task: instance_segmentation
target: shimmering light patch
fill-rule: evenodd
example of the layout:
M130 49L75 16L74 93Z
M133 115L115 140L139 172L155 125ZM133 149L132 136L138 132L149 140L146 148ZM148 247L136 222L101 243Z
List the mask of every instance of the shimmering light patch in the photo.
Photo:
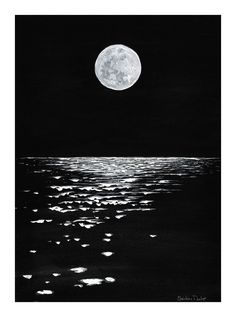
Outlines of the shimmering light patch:
M62 235L66 238L68 238L70 236L68 235Z
M79 238L74 238L75 241L79 241L81 239Z
M100 219L98 218L94 219L90 219L86 221L93 224L100 224L104 222L102 221L98 221L95 219Z
M84 283L88 286L99 285L102 283L103 279L97 278L89 278L87 279L83 279L80 281Z
M153 234L148 235L152 238L154 238L158 236L154 234Z
M142 208L139 210L144 211L152 211L156 209L154 208Z
M74 284L74 287L78 287L82 288L83 286L83 284Z
M88 268L82 267L79 267L75 268L70 268L72 269L69 269L75 273L82 273L88 270L86 269Z
M126 182L130 183L135 181L137 179L135 178L128 178L124 179L124 182Z
M30 221L32 223L44 223L45 220L43 219L38 219L40 220Z
M74 178L70 180L73 182L79 182L79 179Z
M59 179L63 176L53 176L54 179Z
M53 276L56 277L60 276L62 274L58 273L52 273Z
M97 212L107 210L107 208L95 208L94 212L95 211Z
M73 204L73 201L64 201L57 203L60 204L65 204L65 205L69 204Z
M36 253L38 251L36 250L31 250L28 252L32 253Z
M111 233L105 233L105 236L110 237L114 234Z
M83 226L87 229L89 229L95 226L96 225L88 224Z
M89 244L81 244L81 247L89 247L91 245Z
M37 209L33 209L33 212L37 212L39 210Z
M95 188L91 186L84 186L86 187L82 187L78 188L81 190L85 190L88 191L95 190L96 192L96 188Z
M70 226L72 224L71 221L67 221L62 225L66 226Z
M55 207L49 207L50 210L55 211L56 211L60 212L64 209L58 206L53 206Z
M115 253L113 252L102 252L101 254L107 257L109 257Z
M45 281L45 284L49 284L51 282L49 281Z
M68 192L64 192L57 195L48 195L49 198L58 198L62 196L70 196L71 191L66 191Z
M139 202L142 204L148 204L154 201L150 200L143 200Z
M62 242L60 241L56 241L56 245L57 243L58 245Z
M160 180L159 183L162 184L169 183L171 181L167 180Z
M32 275L22 275L23 277L27 279L31 279L32 277Z
M127 215L116 215L115 218L120 219L126 216Z
M79 209L83 211L86 211L90 209L89 207L80 207Z
M110 242L111 240L112 239L106 238L104 238L103 241Z
M62 191L63 189L67 189L74 190L72 189L76 186L49 186L53 189L56 189L58 191Z
M96 196L91 196L87 199L91 200L98 201L102 199L104 197L100 196L98 196L94 195Z
M53 294L53 291L51 290L44 290L40 291L37 291L37 294L42 295L49 295Z
M115 278L111 277L106 277L105 280L107 282L115 282Z
M104 183L99 186L104 187L110 187L116 184L112 183Z

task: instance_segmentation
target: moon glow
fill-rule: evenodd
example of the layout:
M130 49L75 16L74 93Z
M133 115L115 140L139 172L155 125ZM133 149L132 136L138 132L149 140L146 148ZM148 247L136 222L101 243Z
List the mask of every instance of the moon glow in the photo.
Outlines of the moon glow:
M99 54L96 60L95 65L95 73L97 77L101 84L108 88L115 90L122 90L132 87L138 79L141 73L141 63L139 57L135 51L128 47L124 45L119 44L115 44L107 47Z

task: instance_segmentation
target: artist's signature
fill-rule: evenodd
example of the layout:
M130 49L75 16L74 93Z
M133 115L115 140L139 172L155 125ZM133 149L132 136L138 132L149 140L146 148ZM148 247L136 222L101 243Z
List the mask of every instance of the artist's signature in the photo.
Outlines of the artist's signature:
M203 302L207 300L207 297L196 295L192 295L188 296L177 296L177 301L182 302L182 301L184 302L188 301L195 302Z

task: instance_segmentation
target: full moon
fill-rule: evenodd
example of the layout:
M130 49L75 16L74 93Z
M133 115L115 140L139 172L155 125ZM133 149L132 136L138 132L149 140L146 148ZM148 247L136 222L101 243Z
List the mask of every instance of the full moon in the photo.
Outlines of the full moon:
M101 84L108 88L115 90L124 90L133 86L138 79L141 73L141 63L139 57L135 51L128 47L124 45L119 44L115 44L107 47L103 50L101 52L98 56L95 63L95 73L97 77Z

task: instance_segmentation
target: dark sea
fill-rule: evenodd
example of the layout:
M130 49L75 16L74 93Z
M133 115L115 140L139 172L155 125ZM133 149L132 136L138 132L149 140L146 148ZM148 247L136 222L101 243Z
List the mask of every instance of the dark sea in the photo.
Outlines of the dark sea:
M16 207L15 226L16 276L15 301L54 301L58 302L111 301L124 301L128 302L147 301L165 302L174 301L220 301L220 158L190 158L172 157L168 158L124 157L74 157L70 158L50 157L29 157L16 159Z

